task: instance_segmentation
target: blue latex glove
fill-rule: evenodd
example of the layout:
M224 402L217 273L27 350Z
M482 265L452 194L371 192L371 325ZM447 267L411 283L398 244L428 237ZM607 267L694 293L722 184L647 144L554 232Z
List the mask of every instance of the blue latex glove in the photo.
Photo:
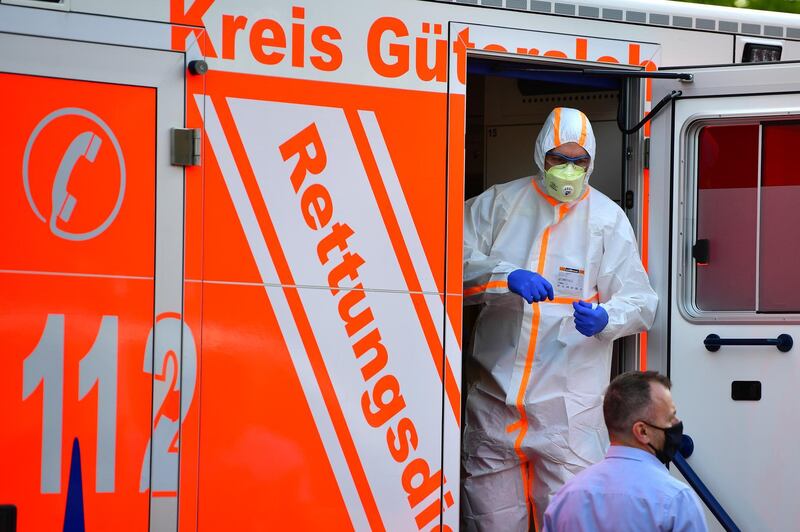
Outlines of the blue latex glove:
M510 273L507 278L509 290L519 295L529 303L538 302L548 299L554 300L554 293L552 285L545 279L537 273L522 269L518 269Z
M601 332L607 326L609 318L607 312L602 306L598 305L594 309L591 303L581 301L573 303L575 326L578 331L585 336L591 337Z

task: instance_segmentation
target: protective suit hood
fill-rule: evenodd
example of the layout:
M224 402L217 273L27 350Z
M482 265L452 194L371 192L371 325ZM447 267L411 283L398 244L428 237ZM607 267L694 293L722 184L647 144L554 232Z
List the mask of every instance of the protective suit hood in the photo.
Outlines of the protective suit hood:
M535 178L540 189L544 190L543 181L545 171L544 166L545 154L554 148L570 142L575 142L585 149L591 158L584 180L584 188L587 184L594 167L596 147L594 135L591 124L585 114L574 108L558 107L553 110L546 120L537 138L535 145L534 157L538 172Z

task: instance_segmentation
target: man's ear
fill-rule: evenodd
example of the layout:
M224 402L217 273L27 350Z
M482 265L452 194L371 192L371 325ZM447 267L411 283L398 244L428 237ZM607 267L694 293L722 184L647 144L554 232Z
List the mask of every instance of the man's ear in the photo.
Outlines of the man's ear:
M651 442L650 436L647 432L647 425L641 421L636 421L633 425L631 429L632 434L636 441L643 445L646 445Z

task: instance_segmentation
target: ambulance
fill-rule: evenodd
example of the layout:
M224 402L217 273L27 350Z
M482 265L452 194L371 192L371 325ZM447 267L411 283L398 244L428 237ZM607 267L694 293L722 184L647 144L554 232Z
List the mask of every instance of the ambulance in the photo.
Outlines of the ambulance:
M661 303L651 331L616 342L612 373L645 368L670 375L679 415L695 445L688 462L740 530L784 532L800 528L799 424L800 327L800 16L654 0L226 0L0 0L0 531L79 530L395 530L456 531L459 527L460 442L463 394L473 369L468 354L475 312L462 304L462 221L464 201L494 184L534 174L534 136L553 107L577 107L591 119L599 147L590 184L621 205L636 231L642 258ZM710 528L724 529L710 512Z

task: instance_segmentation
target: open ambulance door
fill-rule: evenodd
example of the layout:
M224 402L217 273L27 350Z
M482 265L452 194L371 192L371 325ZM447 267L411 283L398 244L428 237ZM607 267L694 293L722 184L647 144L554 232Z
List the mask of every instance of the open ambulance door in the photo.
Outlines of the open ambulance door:
M653 103L673 91L682 91L652 122L650 210L652 214L650 242L650 275L662 299L656 323L650 335L650 368L668 372L673 382L673 395L679 415L696 446L689 462L742 530L793 530L800 521L800 506L795 501L800 488L795 445L800 429L800 346L791 345L800 338L800 172L797 165L800 154L800 63L775 63L679 69L693 74L693 81L653 79Z

